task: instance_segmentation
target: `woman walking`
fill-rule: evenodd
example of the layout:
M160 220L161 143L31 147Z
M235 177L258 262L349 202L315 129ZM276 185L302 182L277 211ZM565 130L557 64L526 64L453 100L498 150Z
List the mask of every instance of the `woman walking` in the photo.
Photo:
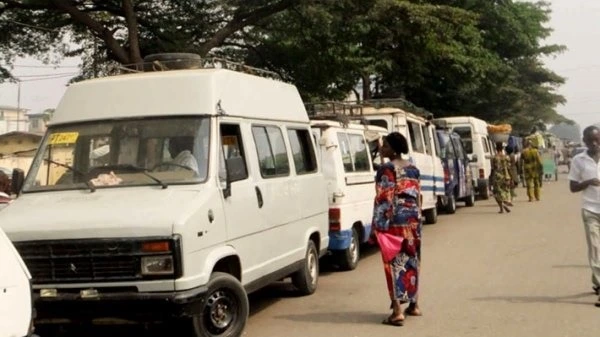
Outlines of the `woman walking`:
M518 155L518 150L516 147L512 147L506 146L506 152L509 158L511 182L510 187L510 201L512 202L517 196L516 192L515 190L519 183L519 176L518 171L519 173L518 162L519 164Z
M510 159L507 155L503 153L503 144L499 142L496 145L496 154L492 159L492 170L490 175L492 182L493 193L496 201L500 209L499 213L510 212L509 206L514 206L511 202L511 187L512 183Z
M403 159L400 155L408 153L408 145L406 139L400 133L394 132L385 137L380 152L383 157L391 160L379 168L376 177L376 196L374 206L373 227L382 255L386 280L391 303L392 314L381 323L390 325L403 326L405 315L414 316L422 316L417 301L417 297L419 276L421 233L420 189L419 170L409 162ZM401 307L402 303L409 303L408 308L403 313Z

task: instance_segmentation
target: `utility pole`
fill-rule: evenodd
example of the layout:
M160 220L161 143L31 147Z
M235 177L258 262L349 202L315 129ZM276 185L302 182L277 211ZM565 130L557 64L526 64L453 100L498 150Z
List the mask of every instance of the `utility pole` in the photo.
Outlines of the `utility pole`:
M20 79L16 79L18 84L18 88L17 105L17 122L16 131L19 131L20 118L21 110L21 83Z

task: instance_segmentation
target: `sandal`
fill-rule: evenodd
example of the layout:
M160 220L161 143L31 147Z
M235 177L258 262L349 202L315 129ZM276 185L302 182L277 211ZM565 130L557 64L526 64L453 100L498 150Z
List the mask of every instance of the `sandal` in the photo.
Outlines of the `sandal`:
M382 321L382 324L387 325L400 327L404 325L404 318L395 320L392 320L391 317L389 317Z
M408 316L421 316L423 315L420 309L414 309L410 310L408 307L406 310L405 308L404 314Z

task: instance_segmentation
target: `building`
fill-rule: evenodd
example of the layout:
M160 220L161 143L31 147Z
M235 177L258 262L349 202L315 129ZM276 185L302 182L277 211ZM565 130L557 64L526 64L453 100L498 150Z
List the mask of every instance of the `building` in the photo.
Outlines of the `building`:
M0 105L0 135L3 134L15 131L28 131L28 120L27 115L28 109L18 109L17 107L7 106Z
M10 169L19 168L27 172L42 138L42 135L27 132L13 131L0 135L0 167L2 167Z
M28 131L31 133L44 134L47 128L47 124L50 118L51 114L47 110L40 113L28 113L26 114L28 121Z

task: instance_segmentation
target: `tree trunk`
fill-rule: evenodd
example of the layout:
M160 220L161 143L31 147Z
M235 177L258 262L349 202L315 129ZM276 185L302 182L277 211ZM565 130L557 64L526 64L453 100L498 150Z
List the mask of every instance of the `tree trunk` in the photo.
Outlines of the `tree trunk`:
M370 75L368 74L363 74L362 77L362 84L363 96L363 100L367 100L371 99L372 96L371 91L371 82Z
M128 32L129 52L129 57L130 61L136 65L140 65L143 61L140 51L138 26L135 12L133 4L133 0L123 0L122 7L125 14L125 18L127 23Z

